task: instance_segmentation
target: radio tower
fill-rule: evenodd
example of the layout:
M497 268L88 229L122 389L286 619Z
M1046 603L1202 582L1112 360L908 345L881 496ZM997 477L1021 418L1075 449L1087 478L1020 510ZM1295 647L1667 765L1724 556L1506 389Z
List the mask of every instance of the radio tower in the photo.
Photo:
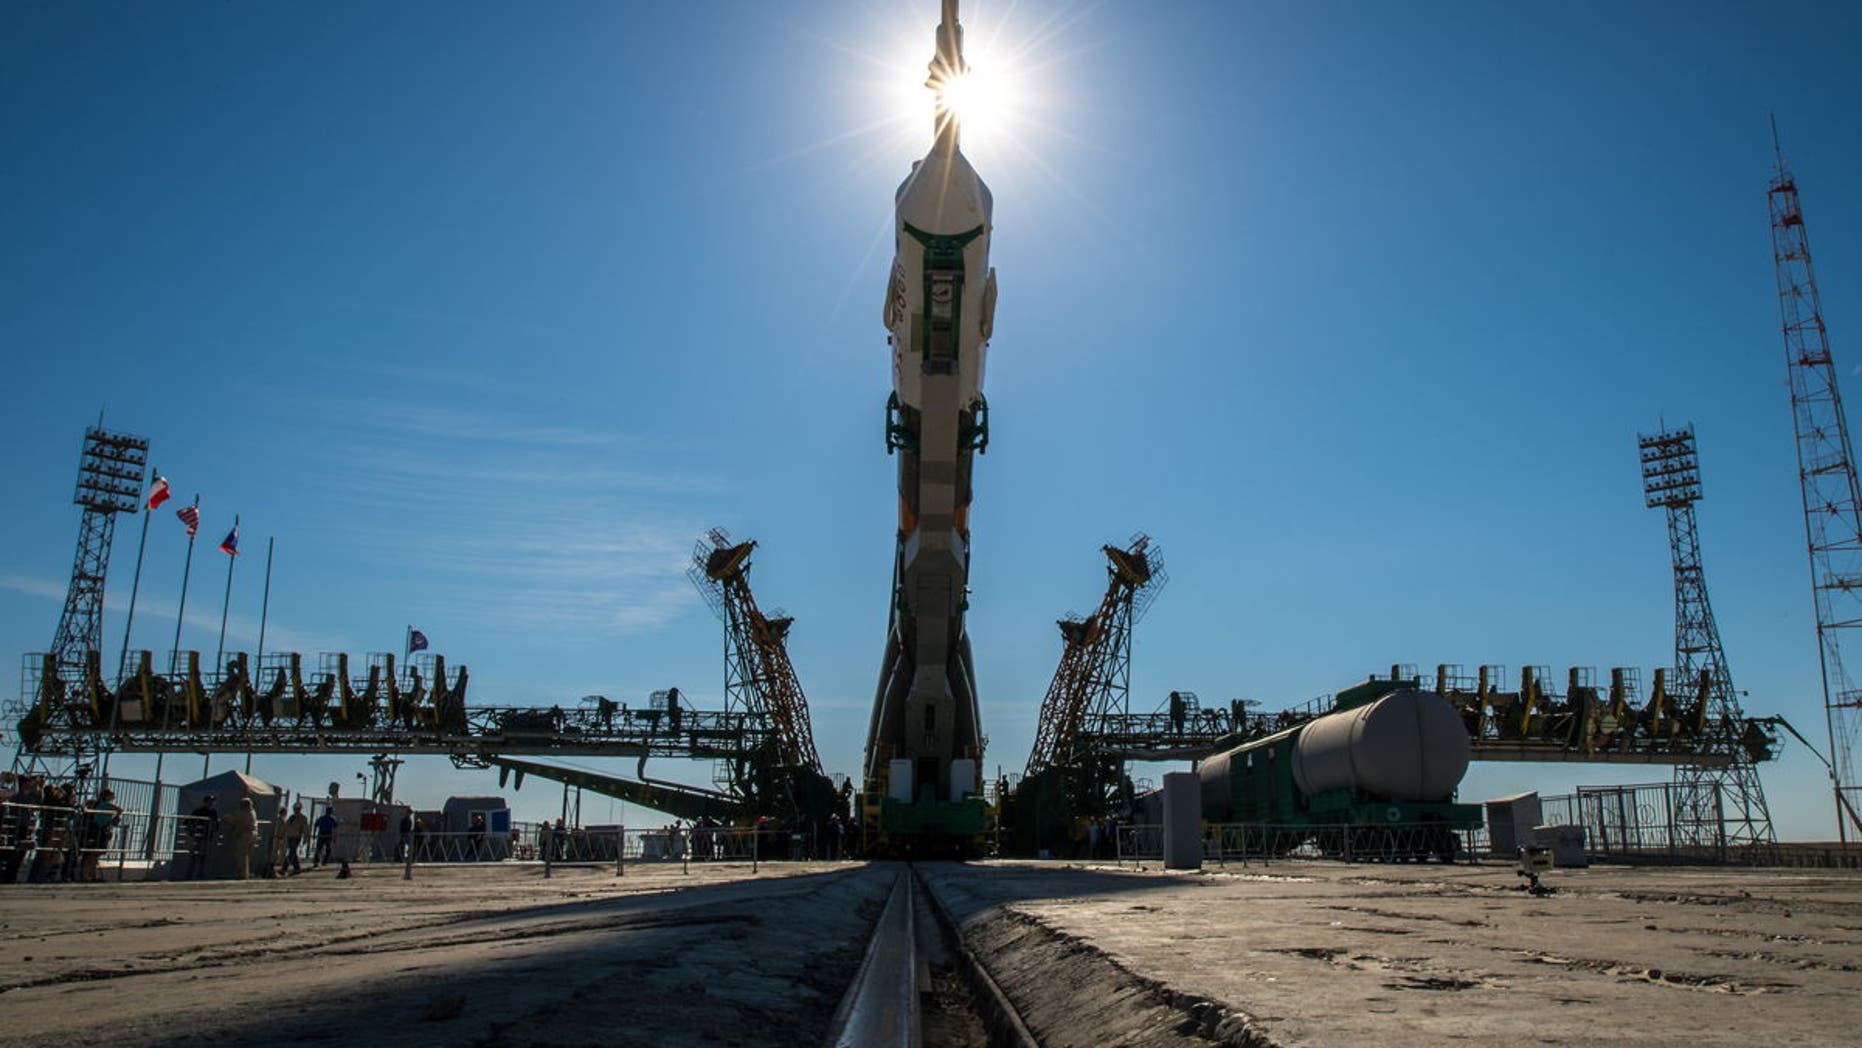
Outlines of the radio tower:
M1733 763L1725 768L1678 765L1674 776L1682 788L1673 823L1690 844L1717 846L1775 842L1775 837L1756 764L1739 742L1746 728L1705 585L1695 507L1702 493L1695 435L1691 426L1639 436L1639 448L1647 507L1665 509L1671 549L1675 592L1675 668L1689 688L1706 673L1710 707L1725 750L1733 755Z
M1768 191L1774 254L1815 608L1839 841L1862 840L1862 783L1858 783L1853 750L1862 728L1862 696L1845 667L1843 646L1862 626L1862 502L1842 402L1821 310L1797 187L1782 158L1773 121L1776 172Z

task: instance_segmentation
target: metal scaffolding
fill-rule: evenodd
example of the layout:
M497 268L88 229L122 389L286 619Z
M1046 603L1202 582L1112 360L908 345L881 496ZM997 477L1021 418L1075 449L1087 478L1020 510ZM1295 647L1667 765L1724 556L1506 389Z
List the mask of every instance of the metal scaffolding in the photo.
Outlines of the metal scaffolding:
M1858 781L1853 749L1862 731L1862 694L1845 665L1844 644L1862 625L1862 498L1835 369L1827 337L1797 186L1778 149L1774 124L1776 168L1768 194L1778 294L1792 406L1810 570L1813 591L1839 840L1862 839L1862 781Z
M140 510L149 444L144 438L93 427L85 432L73 503L83 508L77 546L67 595L51 648L61 671L74 674L82 670L86 651L101 650L104 590L117 513L135 514Z
M1132 629L1167 580L1159 550L1147 535L1139 534L1123 548L1107 545L1101 548L1108 560L1108 584L1097 610L1087 617L1071 616L1056 622L1063 638L1063 653L1040 710L1036 740L1024 773L1029 778L1050 767L1067 765L1074 760L1076 743L1100 721L1130 716L1128 707Z
M1719 727L1736 738L1744 733L1744 720L1706 588L1695 509L1702 494L1696 439L1691 425L1639 436L1638 446L1647 507L1664 509L1670 543L1675 595L1675 664L1678 680L1699 682ZM1675 827L1692 845L1766 843L1776 840L1756 763L1741 749L1733 747L1734 760L1725 766L1677 765Z
M806 699L786 649L786 637L793 620L784 614L765 615L759 608L746 577L756 541L734 543L723 529L713 529L696 546L688 575L725 626L726 708L768 719L778 748L775 761L784 766L805 768L818 774L821 769Z

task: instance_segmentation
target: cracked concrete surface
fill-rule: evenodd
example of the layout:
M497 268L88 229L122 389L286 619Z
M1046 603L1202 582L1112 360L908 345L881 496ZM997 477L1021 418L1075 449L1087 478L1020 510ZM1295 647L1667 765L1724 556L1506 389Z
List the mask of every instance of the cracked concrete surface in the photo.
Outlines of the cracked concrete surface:
M1538 899L1516 889L1518 877L1504 866L1379 866L1289 862L1188 873L1008 862L951 873L946 880L973 920L996 906L1091 946L1134 975L1245 1014L1252 1037L1278 1045L1412 1045L1526 1043L1573 1045L1830 1045L1855 1043L1862 1013L1862 874L1850 871L1659 868L1560 870L1547 878L1558 894Z
M1048 1045L1392 1045L1539 1043L1567 1045L1830 1045L1855 1043L1862 1009L1862 872L1605 867L1553 873L1556 896L1529 897L1508 866L1389 866L1286 862L1183 873L1065 863L929 865L925 872ZM620 879L609 869L559 869L553 879L514 865L422 869L410 884L394 869L369 869L345 882L321 874L280 882L17 886L0 892L0 1044L274 1044L332 1040L374 1044L817 1044L855 966L893 872L857 864L769 864L754 876L746 866L633 867Z

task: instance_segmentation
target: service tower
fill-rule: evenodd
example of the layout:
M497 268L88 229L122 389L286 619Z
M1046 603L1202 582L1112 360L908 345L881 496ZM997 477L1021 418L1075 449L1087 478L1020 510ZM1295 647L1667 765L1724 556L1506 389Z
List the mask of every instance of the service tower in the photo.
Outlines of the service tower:
M967 599L973 459L987 444L987 406L982 391L985 354L992 326L997 284L989 262L993 197L960 149L961 120L953 98L967 72L955 0L945 0L927 85L935 94L934 140L928 153L916 163L895 194L895 255L883 311L893 361L893 389L887 405L886 448L898 454L899 519L889 628L866 749L863 812L871 840L884 850L908 853L962 850L983 829L982 744L971 650L964 623Z

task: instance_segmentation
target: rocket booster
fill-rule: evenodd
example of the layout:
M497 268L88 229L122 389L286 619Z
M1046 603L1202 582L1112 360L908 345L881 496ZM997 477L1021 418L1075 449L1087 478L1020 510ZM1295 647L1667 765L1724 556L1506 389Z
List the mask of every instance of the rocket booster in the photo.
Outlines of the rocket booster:
M893 393L888 405L888 448L899 452L899 542L891 628L868 740L868 781L892 776L891 793L902 801L935 789L935 801L959 801L979 787L981 740L968 639L963 623L968 569L972 458L987 442L987 407L982 390L985 354L992 329L997 284L989 260L993 205L991 193L960 149L960 116L947 105L946 88L966 72L955 0L946 0L927 83L937 96L933 144L895 193L895 253L882 314L892 355ZM912 761L909 791L900 787L895 761Z

